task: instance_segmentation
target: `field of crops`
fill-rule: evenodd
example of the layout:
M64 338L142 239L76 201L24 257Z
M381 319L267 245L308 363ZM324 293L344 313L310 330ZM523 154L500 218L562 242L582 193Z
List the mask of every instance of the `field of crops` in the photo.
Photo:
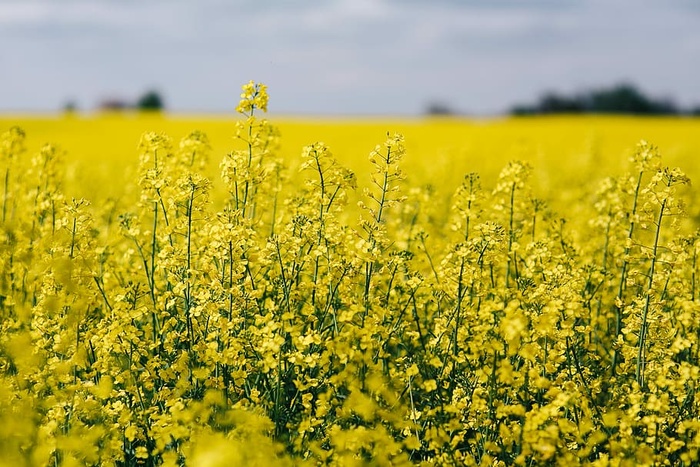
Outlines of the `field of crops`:
M309 120L265 117L269 99L264 85L245 84L235 119L133 115L0 118L1 232L0 269L0 466L451 465L698 465L700 456L700 342L700 196L690 181L700 180L700 120L675 118L564 117L491 120Z

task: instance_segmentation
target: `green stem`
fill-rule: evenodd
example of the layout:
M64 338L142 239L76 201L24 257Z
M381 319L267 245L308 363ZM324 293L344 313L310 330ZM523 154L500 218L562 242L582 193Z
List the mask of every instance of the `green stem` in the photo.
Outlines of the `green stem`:
M623 257L623 262L615 307L616 315L616 323L614 340L616 342L622 331L622 313L621 304L623 297L625 288L627 273L627 269L629 265L629 256L631 248L631 242L633 237L635 226L635 219L637 208L640 188L644 171L640 171L638 177L637 183L634 196L633 205L630 217L630 226L627 239ZM613 356L613 360L611 366L611 374L615 374L616 367L620 356L619 349L616 349Z
M74 216L73 221L71 235L71 242L69 255L69 259L73 259L74 253L75 241L77 225L77 220Z
M650 308L653 288L653 282L657 257L658 247L663 217L668 198L665 198L661 204L656 225L656 229L652 255L650 268L648 278L648 284L640 331L636 364L636 379L640 387L644 388L644 373L646 364L645 360L646 356L646 339L648 331L648 316ZM668 188L671 184L670 177L667 183Z
M511 188L510 201L509 224L508 252L508 254L506 269L505 285L506 289L509 288L509 282L511 271L512 256L514 256L514 252L512 252L512 246L514 242L514 202L516 187L516 183L513 183Z
M190 312L191 304L191 260L192 256L191 252L192 234L192 217L195 188L192 187L187 207L187 235L186 239L187 243L187 260L185 296L184 298L185 304L185 314L187 323L187 327L189 347L191 349L194 344L193 339L193 325Z
M10 168L8 166L5 173L4 186L3 206L2 211L2 218L3 224L6 220L6 213L8 197L9 189Z

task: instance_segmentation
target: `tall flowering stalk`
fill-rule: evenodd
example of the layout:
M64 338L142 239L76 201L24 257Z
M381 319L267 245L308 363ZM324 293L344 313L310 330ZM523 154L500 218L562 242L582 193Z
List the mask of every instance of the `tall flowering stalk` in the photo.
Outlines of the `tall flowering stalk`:
M363 299L365 310L363 314L363 323L369 311L373 276L380 265L377 261L388 242L384 225L386 212L392 206L405 200L399 193L400 187L399 182L404 178L399 166L401 160L405 154L403 136L397 134L386 140L383 146L377 146L370 154L369 159L374 168L371 177L372 188L365 189L364 193L367 200L360 202L360 207L364 209L369 216L362 219L361 224L365 234L364 238L359 242L362 252L368 257L364 267L364 282Z
M16 159L22 155L25 150L24 143L26 136L23 130L18 127L13 127L0 136L0 160L4 169L3 197L2 212L2 221L4 224L7 220L8 205L10 201L10 188L12 169Z

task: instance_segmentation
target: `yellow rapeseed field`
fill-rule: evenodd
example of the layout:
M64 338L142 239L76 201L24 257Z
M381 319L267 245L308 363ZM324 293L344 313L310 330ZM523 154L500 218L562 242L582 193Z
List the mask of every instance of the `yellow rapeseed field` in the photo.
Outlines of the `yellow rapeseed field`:
M244 84L236 117L204 118L136 114L0 118L1 233L0 269L0 466L457 465L698 465L700 458L700 290L700 204L691 180L700 180L700 120L676 118L566 117L509 119L317 120L267 117L268 95L264 84Z

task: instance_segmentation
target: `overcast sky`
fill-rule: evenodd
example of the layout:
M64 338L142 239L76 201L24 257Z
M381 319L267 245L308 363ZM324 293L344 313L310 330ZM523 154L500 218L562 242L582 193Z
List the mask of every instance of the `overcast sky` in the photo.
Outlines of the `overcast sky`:
M491 114L506 111L513 103L532 102L545 90L574 91L631 81L652 97L674 97L680 105L700 105L700 0L535 0L306 0L0 0L0 112L58 110L71 99L82 109L92 110L102 98L112 97L133 100L149 88L159 89L170 110L229 112L236 104L240 85L251 79L269 84L272 111L279 114L419 114L429 102L442 101L457 110L474 114Z

